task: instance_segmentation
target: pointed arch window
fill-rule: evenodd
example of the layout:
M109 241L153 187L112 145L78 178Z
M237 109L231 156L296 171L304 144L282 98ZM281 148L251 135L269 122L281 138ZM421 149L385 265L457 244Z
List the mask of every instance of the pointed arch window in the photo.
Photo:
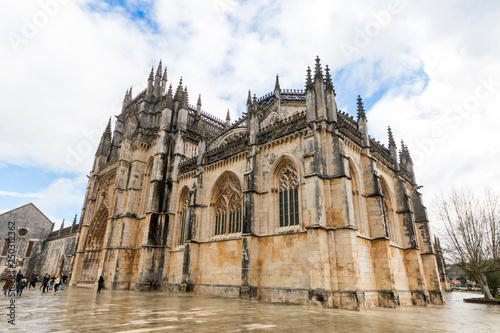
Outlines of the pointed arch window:
M299 224L299 213L298 190L298 173L295 167L291 164L287 164L281 168L279 176L279 215L280 227L294 226Z
M383 198L383 205L384 213L386 220L387 224L387 231L389 239L396 244L401 245L401 236L399 228L398 221L394 219L394 210L392 205L391 194L388 187L387 182L383 179L381 179L381 186Z
M187 193L183 201L181 215L181 219L180 238L179 245L183 245L185 241L185 238L187 219L189 204L189 193Z
M215 235L229 234L241 232L242 209L241 188L239 181L235 178L229 176L222 184L218 190L215 205Z

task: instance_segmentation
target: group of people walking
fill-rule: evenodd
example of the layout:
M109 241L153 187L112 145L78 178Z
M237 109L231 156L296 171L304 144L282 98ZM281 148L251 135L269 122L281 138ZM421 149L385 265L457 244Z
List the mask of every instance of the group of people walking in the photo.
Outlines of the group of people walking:
M30 290L36 290L36 284L39 280L38 274L33 274L30 276L25 276L19 273L16 276L12 275L7 276L3 287L4 295L11 296L13 293L18 296L22 295L23 291L26 287ZM61 276L51 276L47 273L42 280L39 289L44 293L54 289L54 292L62 291L69 278L66 274ZM97 284L97 293L100 293L105 286L104 278L101 275Z
M48 292L50 290L54 290L56 293L59 289L62 290L64 289L64 286L67 282L68 277L67 275L59 276L49 276L47 273L42 280L42 284L39 289L41 289L43 293L44 292Z
M17 296L21 296L25 288L28 288L28 290L36 290L36 284L39 280L38 274L33 274L30 276L23 276L20 272L16 276L12 275L8 275L5 280L5 283L3 287L4 291L4 295L11 296L14 292ZM67 283L68 277L66 274L61 276L49 276L49 274L45 274L42 281L42 285L38 288L44 293L50 290L54 290L54 292L64 289L64 285Z

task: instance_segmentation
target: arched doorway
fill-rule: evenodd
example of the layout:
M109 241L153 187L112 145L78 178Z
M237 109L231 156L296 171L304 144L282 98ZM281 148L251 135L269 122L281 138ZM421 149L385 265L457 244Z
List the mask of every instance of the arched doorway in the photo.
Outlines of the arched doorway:
M90 225L89 230L85 242L84 252L83 267L80 279L81 283L92 283L97 279L100 268L100 264L102 251L107 224L108 214L108 210L104 203L94 216Z

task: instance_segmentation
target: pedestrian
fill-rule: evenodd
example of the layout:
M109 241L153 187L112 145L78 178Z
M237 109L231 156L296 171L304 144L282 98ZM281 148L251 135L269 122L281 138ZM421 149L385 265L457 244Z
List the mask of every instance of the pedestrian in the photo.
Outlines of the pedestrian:
M104 287L104 281L103 276L100 276L99 280L98 281L98 286L97 293L100 293L102 288Z
M43 288L42 291L43 293L47 292L48 288L48 284L50 280L50 276L46 273L44 278L42 284L41 288Z
M31 286L33 289L34 291L36 288L36 284L38 281L38 274L35 275L34 273L32 276Z
M13 287L15 283L14 277L10 275L8 275L6 279L6 281L3 287L4 291L4 295L10 296L11 290Z
M34 275L35 274L31 274L31 277L29 274L27 277L28 283L27 281L27 286L28 290L31 290L33 285Z
M20 271L19 273L18 271L18 274L17 274L15 279L16 283L16 290L18 285L18 284L21 280L23 276Z
M30 290L35 288L35 275L34 273L30 276L29 280L29 284L28 289Z
M55 277L56 276L52 276L50 279L50 286L49 290L52 290L54 285Z
M60 290L62 291L64 287L67 282L68 277L65 273L62 277L61 289Z
M27 281L26 277L21 275L21 278L19 282L18 281L17 290L17 296L21 296L24 289L27 285Z
M61 280L59 276L57 276L54 282L54 292L57 292L59 288Z

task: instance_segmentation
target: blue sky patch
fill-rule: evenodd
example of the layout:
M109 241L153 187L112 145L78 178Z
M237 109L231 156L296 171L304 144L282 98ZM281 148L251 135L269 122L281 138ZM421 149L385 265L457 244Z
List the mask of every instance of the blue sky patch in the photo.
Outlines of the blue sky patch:
M154 2L148 1L138 1L116 0L102 0L88 3L85 9L93 12L106 14L112 12L118 13L135 23L142 30L150 30L155 33L159 32L158 24L153 20Z
M24 193L36 191L47 187L56 179L62 176L58 173L50 172L40 168L32 166L30 167L24 167L8 164L0 170L0 191L15 192L19 192Z
M421 94L428 84L430 79L425 71L422 63L411 64L394 72L396 75L390 75L384 72L384 66L378 61L374 61L368 64L363 58L349 65L348 65L333 73L333 82L336 90L338 107L346 111L353 116L356 116L358 94L362 97L365 110L368 111L382 98L389 92L403 95L407 98L412 95ZM364 68L363 74L364 80L359 79L359 68Z

